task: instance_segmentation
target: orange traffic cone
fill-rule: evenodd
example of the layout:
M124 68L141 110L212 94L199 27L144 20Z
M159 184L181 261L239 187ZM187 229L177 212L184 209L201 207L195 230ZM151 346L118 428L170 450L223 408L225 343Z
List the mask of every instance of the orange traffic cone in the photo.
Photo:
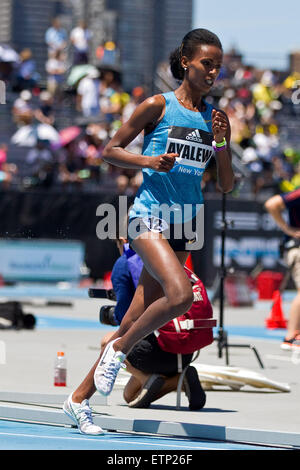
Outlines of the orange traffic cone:
M281 328L285 329L287 326L287 321L284 317L283 311L282 308L282 302L281 295L279 290L275 290L272 297L273 303L272 308L269 317L265 320L265 324L267 328L272 329Z

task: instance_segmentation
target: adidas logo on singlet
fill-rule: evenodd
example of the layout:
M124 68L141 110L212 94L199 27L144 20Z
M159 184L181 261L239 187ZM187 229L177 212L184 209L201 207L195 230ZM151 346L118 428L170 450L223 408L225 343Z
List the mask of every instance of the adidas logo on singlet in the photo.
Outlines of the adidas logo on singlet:
M202 139L200 133L198 129L196 129L190 133L185 136L186 140L189 140L201 143L202 141Z

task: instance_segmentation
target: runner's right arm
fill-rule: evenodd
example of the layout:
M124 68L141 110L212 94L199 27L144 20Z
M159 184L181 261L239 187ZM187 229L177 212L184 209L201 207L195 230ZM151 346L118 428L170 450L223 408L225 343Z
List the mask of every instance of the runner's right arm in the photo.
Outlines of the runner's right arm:
M138 106L128 121L124 123L106 146L103 152L103 159L110 164L124 168L138 169L149 168L161 172L167 172L171 170L175 161L176 153L163 154L155 157L132 153L124 149L141 132L155 126L163 115L165 106L164 98L160 95L156 95L147 99Z

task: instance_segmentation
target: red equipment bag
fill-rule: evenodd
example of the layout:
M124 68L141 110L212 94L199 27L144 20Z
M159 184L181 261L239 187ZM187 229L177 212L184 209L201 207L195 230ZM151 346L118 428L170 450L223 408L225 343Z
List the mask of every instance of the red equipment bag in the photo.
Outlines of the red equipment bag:
M194 301L189 311L182 315L172 320L154 332L158 343L161 349L167 352L178 354L190 354L205 347L213 342L213 327L216 326L216 320L212 319L213 311L206 290L201 280L190 270L185 265L184 269L191 282L194 295Z

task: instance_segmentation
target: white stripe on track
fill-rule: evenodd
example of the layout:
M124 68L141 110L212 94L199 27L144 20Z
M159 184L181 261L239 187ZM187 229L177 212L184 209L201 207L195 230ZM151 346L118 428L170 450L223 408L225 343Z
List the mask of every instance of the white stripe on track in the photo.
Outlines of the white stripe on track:
M15 436L22 437L20 436L29 437L33 437L39 439L59 439L81 441L89 442L94 441L99 443L99 439L100 441L102 436L103 438L105 435L99 436L98 439L92 438L76 437L48 436L40 436L28 434L20 433L1 433L0 431L0 435L11 436ZM143 443L135 441L131 441L127 444L136 444L148 446L154 446L152 445L163 447L167 447L181 449L187 449L192 450L196 449L205 450L220 450L220 448L206 447L197 447L172 445L168 444L148 443ZM125 443L121 440L109 439L109 443ZM159 439L158 437L154 439Z

